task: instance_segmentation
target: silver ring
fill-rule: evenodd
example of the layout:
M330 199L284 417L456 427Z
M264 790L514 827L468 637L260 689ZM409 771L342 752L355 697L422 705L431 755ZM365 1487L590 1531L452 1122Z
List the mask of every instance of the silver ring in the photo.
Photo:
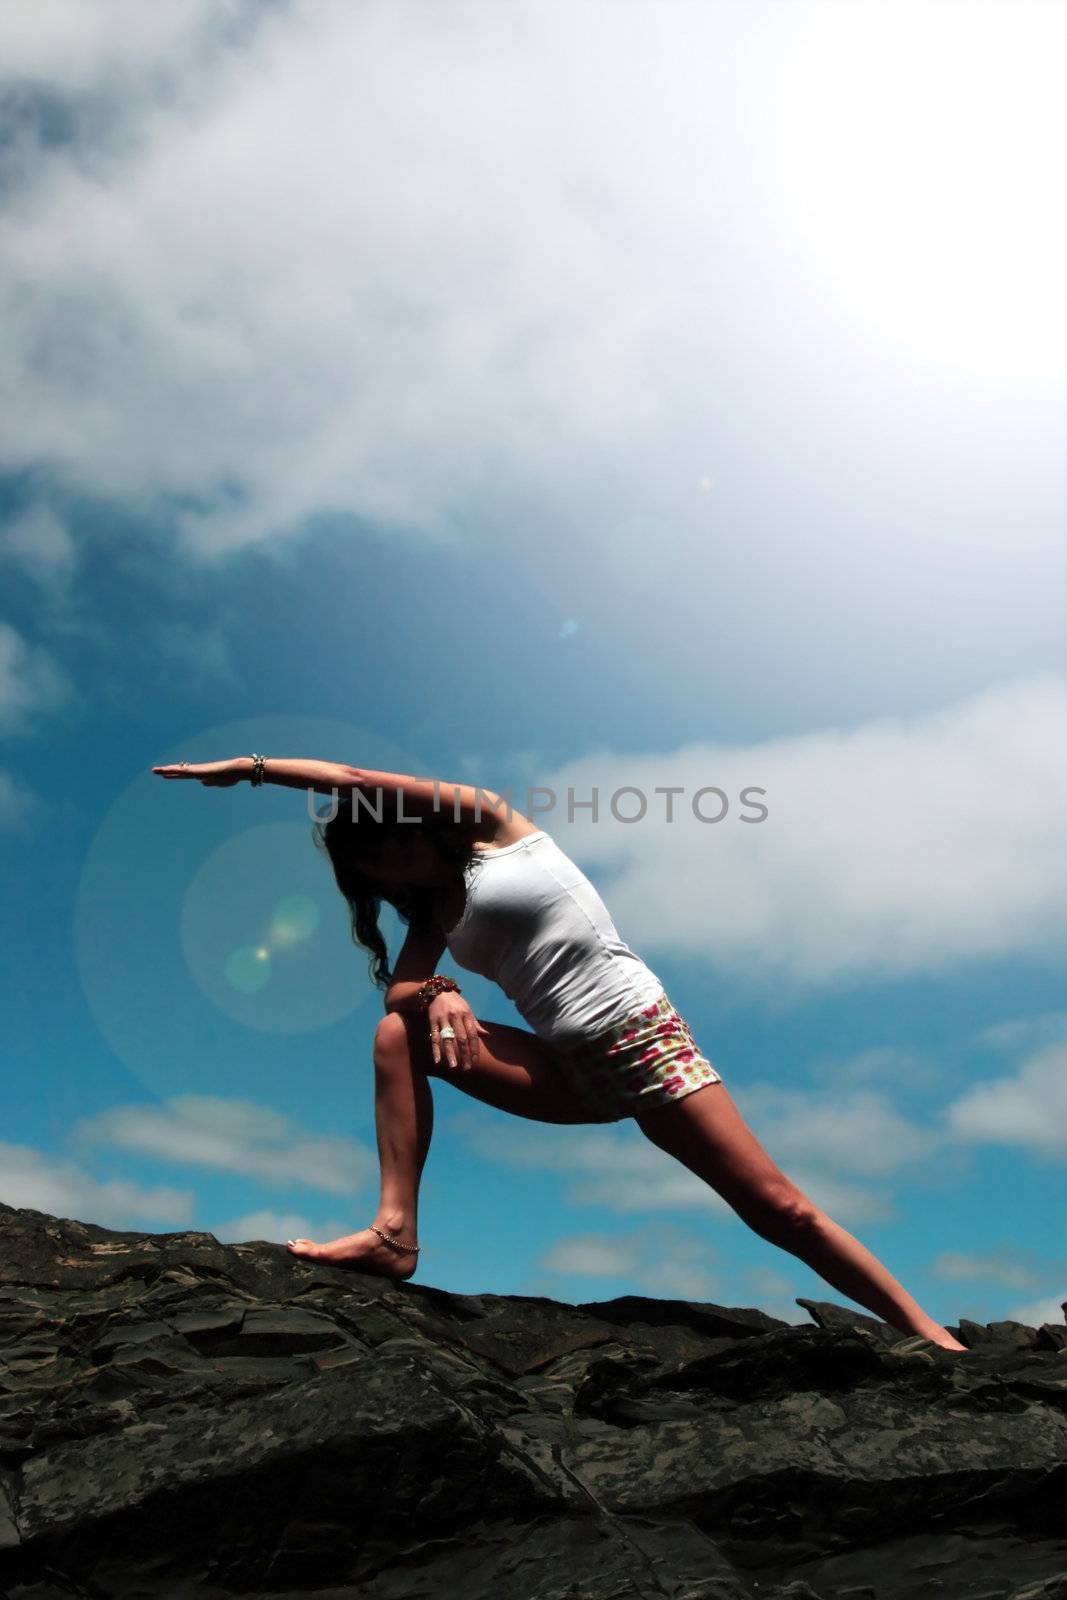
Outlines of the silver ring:
M449 1025L447 1025L439 1029L439 1038L444 1039L454 1039L456 1035L454 1028Z

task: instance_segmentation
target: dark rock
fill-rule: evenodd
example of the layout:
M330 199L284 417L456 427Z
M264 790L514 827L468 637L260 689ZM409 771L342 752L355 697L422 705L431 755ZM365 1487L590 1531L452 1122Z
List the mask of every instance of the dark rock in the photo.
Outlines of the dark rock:
M663 1301L633 1296L624 1296L605 1302L580 1303L575 1309L585 1312L594 1312L604 1321L623 1325L685 1327L707 1337L754 1337L771 1329L791 1326L782 1320L752 1308L728 1308L706 1303Z
M891 1326L857 1310L830 1302L817 1301L796 1296L796 1304L807 1310L816 1324L821 1327L850 1327L867 1329L884 1344L896 1343L902 1336L899 1331Z
M941 1600L1067 1600L1067 1549L1061 1516L1067 1479L1067 1367L1056 1327L960 1323L968 1354L949 1353L843 1306L803 1299L814 1325L797 1327L753 1309L629 1297L575 1306L538 1297L466 1296L299 1260L267 1241L224 1246L207 1233L140 1234L0 1206L0 1600L225 1600L231 1596L317 1596L319 1600L408 1600L461 1594L465 1600Z
M986 1346L997 1346L1024 1349L1036 1348L1039 1344L1037 1330L1013 1321L1001 1321L983 1325L961 1318L959 1337L971 1350Z

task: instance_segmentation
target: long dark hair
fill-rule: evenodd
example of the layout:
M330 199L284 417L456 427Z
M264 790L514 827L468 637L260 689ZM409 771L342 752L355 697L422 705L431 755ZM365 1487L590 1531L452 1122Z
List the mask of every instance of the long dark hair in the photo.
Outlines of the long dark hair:
M392 982L387 947L378 923L382 900L391 904L405 925L431 923L435 887L403 883L382 886L369 880L355 865L357 856L373 862L388 838L411 839L414 827L430 843L442 860L455 868L457 881L474 856L472 828L439 814L419 818L418 823L397 820L396 795L379 790L380 804L374 808L365 800L356 808L354 790L336 794L336 813L321 812L312 827L314 844L328 855L337 886L349 905L353 941L371 952L368 973L377 987L386 991Z

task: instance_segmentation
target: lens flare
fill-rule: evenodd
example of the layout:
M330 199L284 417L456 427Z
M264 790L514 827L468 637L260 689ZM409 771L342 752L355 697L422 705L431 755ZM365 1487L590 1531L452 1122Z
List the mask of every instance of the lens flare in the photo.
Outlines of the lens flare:
M245 994L257 993L270 979L270 959L268 951L245 946L234 949L226 958L224 968L226 979L236 991Z
M352 941L349 909L336 886L327 856L314 843L313 819L330 798L280 786L218 788L163 782L149 770L162 752L152 749L138 774L116 793L86 853L75 908L75 940L79 974L88 1009L117 1062L156 1095L196 1092L257 1095L290 1065L293 1035L306 1037L326 1071L345 1056L325 1034L365 1035L381 1011L381 994L369 977L367 955ZM166 760L211 760L244 752L313 753L340 761L361 759L372 768L400 772L424 771L424 757L362 726L327 718L282 715L208 726L185 744L165 750ZM384 907L380 923L392 956L404 931ZM349 1019L366 1007L355 1029Z
M285 946L295 944L312 936L318 928L320 919L319 909L314 899L304 894L295 893L285 896L276 907L271 921L270 938L275 946Z

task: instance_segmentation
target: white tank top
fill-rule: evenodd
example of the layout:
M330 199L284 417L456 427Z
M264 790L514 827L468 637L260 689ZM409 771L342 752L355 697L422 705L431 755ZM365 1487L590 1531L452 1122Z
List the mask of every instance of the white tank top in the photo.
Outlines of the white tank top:
M595 887L546 832L542 829L499 849L477 853L464 871L467 904L459 922L444 934L450 954L460 966L496 982L536 1034L559 1047L570 1047L614 1024L665 991L661 981L622 940Z

